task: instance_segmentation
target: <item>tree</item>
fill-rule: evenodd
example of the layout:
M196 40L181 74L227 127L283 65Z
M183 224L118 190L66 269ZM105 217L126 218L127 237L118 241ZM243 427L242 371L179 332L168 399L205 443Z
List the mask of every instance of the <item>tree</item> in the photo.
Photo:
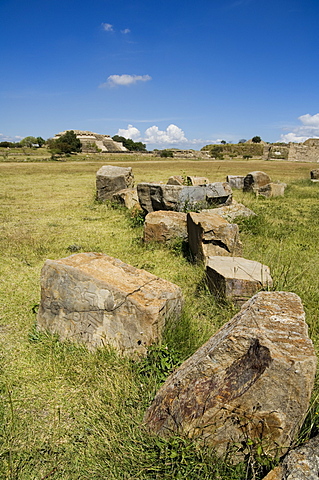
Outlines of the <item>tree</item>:
M32 136L28 136L26 137L20 141L20 145L23 147L30 147L30 148L38 143L36 138Z
M128 149L130 151L146 151L146 144L144 144L141 142L135 142L131 139L123 137L123 136L116 135L111 138L114 140L114 141L122 143L124 147Z
M220 143L224 145L226 145L227 142L225 140L221 140L221 142Z
M261 137L259 136L255 136L252 138L252 142L255 143L260 143L261 141Z
M37 137L36 140L36 142L40 148L45 144L45 140L41 137Z
M76 136L73 130L67 132L56 140L52 139L48 142L50 150L51 150L55 153L62 154L69 154L74 153L81 152L81 148L82 146L80 140Z

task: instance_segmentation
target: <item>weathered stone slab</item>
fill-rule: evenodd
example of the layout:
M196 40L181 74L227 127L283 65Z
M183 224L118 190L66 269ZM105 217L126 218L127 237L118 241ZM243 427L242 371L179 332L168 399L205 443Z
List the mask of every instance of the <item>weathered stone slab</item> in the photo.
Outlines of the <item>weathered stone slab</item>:
M319 480L319 437L318 435L301 446L290 451L284 459L282 463L270 472L268 474L263 480Z
M112 199L113 201L122 205L129 209L135 208L137 204L139 207L139 202L138 198L137 191L136 189L124 189L117 192L112 195Z
M148 242L155 241L161 243L165 243L173 239L178 238L187 239L187 230L186 213L171 211L155 211L157 212L152 212L146 215L145 219L143 241Z
M166 319L171 316L177 316L181 313L182 303L182 293L179 287L147 272L126 264L119 260L100 253L81 253L57 260L47 260L42 268L41 277L41 302L37 318L38 329L58 334L61 340L68 340L85 344L90 349L111 345L124 355L144 355L148 346L159 339Z
M271 180L269 176L265 173L261 171L255 171L246 175L244 179L244 184L243 191L246 192L254 192L260 188L261 187L270 183L271 183Z
M194 209L199 210L215 205L225 205L231 203L232 199L232 191L228 183L216 182L201 186L190 186L147 183L139 183L137 186L138 197L141 206L146 213L159 210L185 211Z
M199 186L206 185L210 183L209 179L205 177L191 176L187 176L187 184L191 186Z
M211 209L205 209L200 212L202 213L211 212L219 215L229 222L232 222L238 218L243 217L257 216L254 212L247 207L242 204L232 200L231 204L220 207L218 207Z
M216 448L217 453L222 455L229 450L234 452L234 460L239 459L252 448L246 444L248 440L257 446L262 444L264 452L270 456L276 456L285 452L294 438L306 414L314 381L317 360L312 342L308 337L304 311L299 297L291 292L260 292L242 306L241 311L226 324L173 373L159 390L152 404L145 414L144 421L150 431L164 437L176 434L195 438ZM236 458L236 447L239 451Z
M103 201L108 200L112 200L112 195L116 192L128 188L132 188L134 185L134 178L131 167L121 167L109 165L101 167L96 174L96 194L97 200Z
M270 275L269 267L258 262L240 257L227 257L211 256L207 258L206 269L207 282L210 291L218 298L222 300L228 300L240 305L251 297L256 293L263 288L267 288L272 286L272 279Z
M232 175L228 175L226 178L226 182L228 182L231 188L234 189L241 189L241 191L244 187L244 176L242 176L236 175L238 176Z
M238 225L229 223L219 215L214 213L214 209L203 213L197 213L191 212L187 214L187 226L189 247L196 261L205 261L207 257L217 255L227 256L232 255L241 255L242 251L242 245L239 238L239 230Z
M169 178L167 182L168 185L184 185L184 180L182 176L179 175L175 175L170 177Z
M256 195L260 195L269 198L269 197L273 197L284 196L285 189L287 185L284 183L279 182L275 183L272 182L268 184L263 186L262 186L255 190L256 194Z

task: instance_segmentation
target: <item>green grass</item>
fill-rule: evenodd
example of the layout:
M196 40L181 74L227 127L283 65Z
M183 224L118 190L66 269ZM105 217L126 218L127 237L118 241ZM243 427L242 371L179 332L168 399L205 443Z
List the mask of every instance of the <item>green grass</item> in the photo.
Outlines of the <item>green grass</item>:
M235 197L257 213L258 217L239 222L245 257L263 262L270 267L276 288L294 292L301 296L306 312L310 335L318 351L319 266L317 259L319 185L308 180L313 165L282 162L243 161L239 162L164 160L126 156L91 156L85 161L27 163L0 163L0 296L0 478L7 480L55 480L186 479L232 479L261 478L271 466L270 461L235 466L216 458L209 448L200 448L191 441L176 437L166 441L150 436L142 427L143 416L156 391L169 372L190 355L238 311L231 305L219 306L204 285L202 267L191 264L182 254L181 246L142 245L142 226L133 227L128 214L123 210L95 202L95 173L102 164L125 162L133 167L136 181L166 180L170 175L185 173L192 175L207 176L211 181L224 180L227 174L245 174L254 170L264 170L275 180L282 180L289 184L284 198L262 199L236 192ZM167 325L162 344L151 349L149 357L139 362L120 357L113 351L105 349L90 354L84 347L58 341L55 337L37 332L35 328L35 314L40 297L39 277L44 261L68 256L75 251L100 251L180 285L186 298L182 320ZM318 432L317 416L319 387L315 387L313 403L300 437L305 438Z

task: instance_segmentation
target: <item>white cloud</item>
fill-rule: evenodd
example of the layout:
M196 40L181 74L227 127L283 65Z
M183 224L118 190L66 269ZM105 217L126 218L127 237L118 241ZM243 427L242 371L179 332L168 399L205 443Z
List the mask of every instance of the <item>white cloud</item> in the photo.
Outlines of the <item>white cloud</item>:
M135 127L129 124L127 129L119 129L117 133L117 135L132 139L134 141L140 141L141 139L141 132Z
M298 117L302 124L292 129L292 131L286 134L281 134L280 141L289 143L290 142L295 142L299 143L303 142L309 138L319 138L319 113L314 115L306 114Z
M107 82L104 83L99 86L101 87L105 87L110 86L108 87L121 86L128 86L134 84L138 82L145 82L151 80L151 76L147 75L134 75L124 74L122 75L111 75L107 78Z
M16 135L17 136L11 136L5 135L0 133L0 139L1 143L3 141L14 142L18 142L24 138L24 137Z
M121 30L122 35L123 34L127 34L131 32L131 30L127 28L123 30Z
M115 31L114 30L113 27L114 26L108 23L102 23L102 27L104 31L111 32Z
M182 129L175 125L173 123L167 127L167 129L163 131L156 126L149 127L145 132L145 142L155 144L178 144L188 142L187 138L186 138Z

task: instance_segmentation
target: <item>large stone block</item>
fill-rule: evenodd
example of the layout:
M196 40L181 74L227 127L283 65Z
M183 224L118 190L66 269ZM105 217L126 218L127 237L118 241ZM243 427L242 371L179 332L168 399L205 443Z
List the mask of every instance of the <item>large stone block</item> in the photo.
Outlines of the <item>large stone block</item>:
M284 196L285 189L287 185L286 184L281 182L277 182L277 183L272 182L268 184L267 184L256 189L256 196L260 195L268 198L273 197Z
M305 315L300 299L296 294L288 292L260 292L243 305L241 311L227 323L172 374L160 389L143 420L150 431L166 438L173 434L189 436L214 447L219 454L223 455L227 452L233 452L233 460L240 459L251 451L252 446L261 446L265 454L275 457L285 452L295 437L308 409L315 376L317 360L313 345L308 336Z
M206 273L209 290L219 299L232 301L237 304L241 304L250 298L257 292L263 288L268 288L272 286L272 279L270 275L269 267L258 262L240 257L227 257L211 256L207 259L206 268Z
M246 177L237 175L238 176L232 175L228 175L226 178L226 180L229 184L232 189L240 189L242 190L244 186L244 178Z
M137 190L140 204L144 211L148 213L159 210L185 211L194 209L199 210L213 206L229 204L232 200L232 191L228 183L216 182L205 185L197 186L189 186L154 183L141 183L137 185Z
M244 184L243 191L246 192L254 192L265 185L271 183L271 179L270 179L269 175L264 172L260 171L255 171L246 175L244 179Z
M192 176L187 176L187 184L193 186L199 186L206 185L210 183L208 178L204 177Z
M120 352L130 355L146 353L147 346L160 339L163 326L168 317L180 315L182 306L182 293L179 287L147 272L126 264L119 260L100 253L81 253L57 260L46 260L41 273L41 302L37 318L38 329L58 334L61 340L68 340L85 344L90 350L110 344Z
M187 220L188 240L190 249L196 261L205 261L210 256L220 255L224 256L235 255L239 256L242 252L242 245L239 238L239 230L238 225L229 223L219 215L214 213L215 209L204 212L198 213L191 212L187 214Z
M125 189L134 187L134 178L131 167L122 167L107 165L101 167L96 174L96 194L97 200L103 201L108 200L112 200L112 197L115 192Z
M186 213L171 211L155 211L157 212L152 212L146 215L144 226L144 234L143 238L144 242L148 242L155 241L161 243L166 243L166 242L176 238L180 238L187 239L187 230Z

